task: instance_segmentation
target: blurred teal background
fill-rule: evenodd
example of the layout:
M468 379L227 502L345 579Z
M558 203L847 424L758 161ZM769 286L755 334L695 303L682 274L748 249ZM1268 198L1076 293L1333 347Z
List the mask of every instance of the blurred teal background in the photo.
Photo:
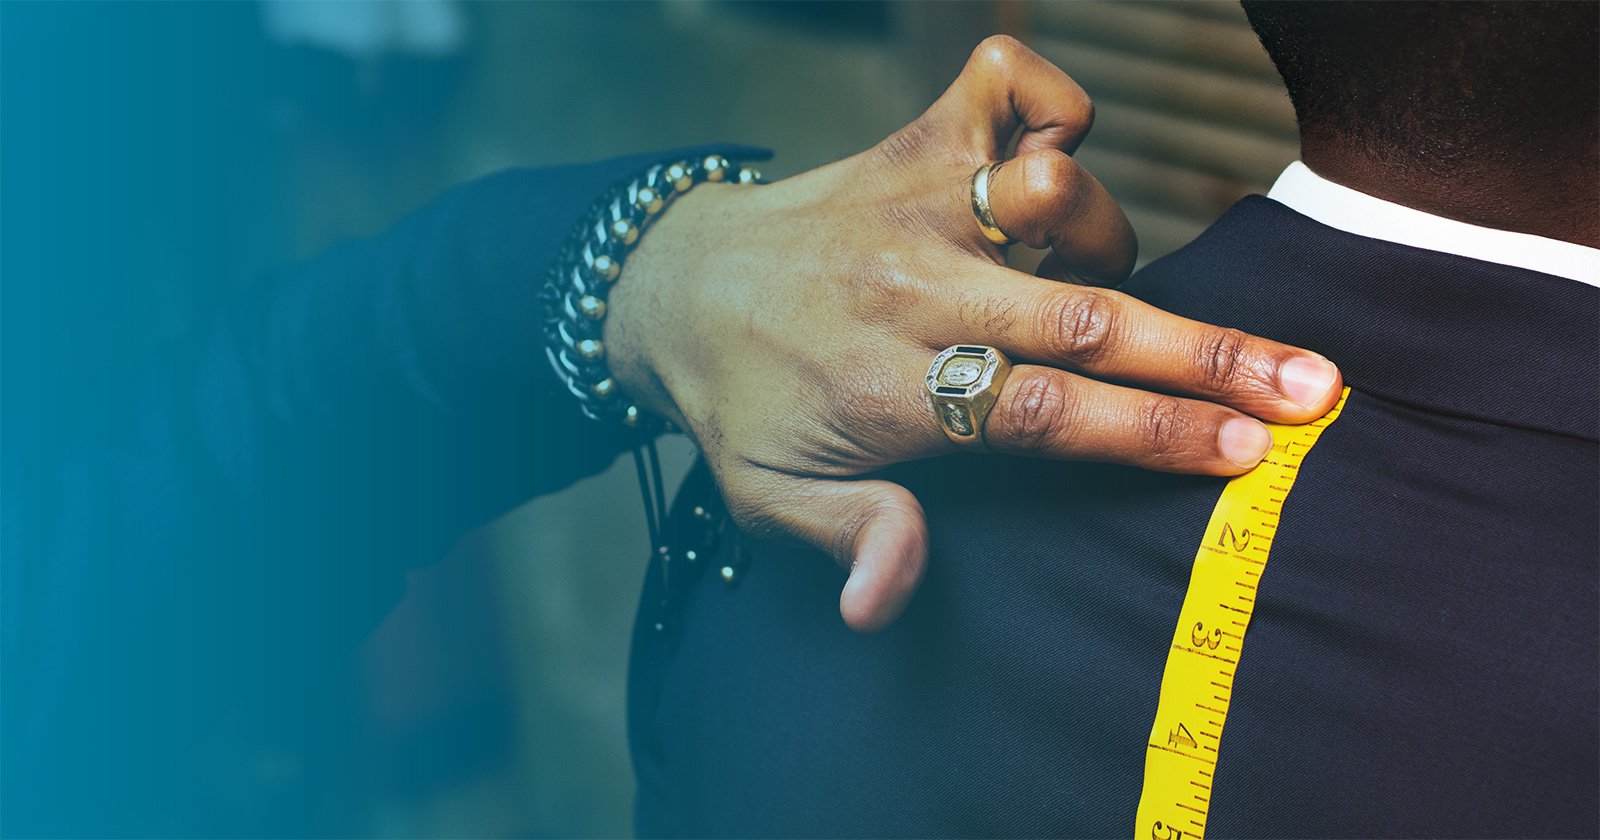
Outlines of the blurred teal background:
M1292 113L1237 7L1227 2L724 3L466 3L432 0L406 3L0 3L1 216L6 242L68 241L80 247L7 249L0 284L7 448L25 447L30 431L147 352L175 338L271 264L311 256L341 239L375 233L454 183L510 166L541 166L725 139L777 149L768 176L790 175L866 148L917 115L955 75L973 44L997 30L1019 35L1078 78L1097 100L1099 125L1080 157L1126 205L1150 259L1184 242L1241 195L1263 189L1296 152ZM216 734L218 784L245 810L303 809L330 836L618 836L630 833L632 782L623 734L626 646L648 545L630 464L534 503L465 539L449 559L414 575L409 597L358 654L338 695L307 700L316 733L239 730ZM668 474L680 476L693 454L677 439L667 444Z

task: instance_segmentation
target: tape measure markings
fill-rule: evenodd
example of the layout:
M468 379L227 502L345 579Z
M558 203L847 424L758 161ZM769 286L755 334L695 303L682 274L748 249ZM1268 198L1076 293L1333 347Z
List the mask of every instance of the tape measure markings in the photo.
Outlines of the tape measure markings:
M1347 387L1332 410L1315 422L1297 427L1267 423L1275 442L1267 457L1251 472L1230 480L1219 497L1198 549L1164 669L1158 707L1147 744L1144 784L1136 818L1135 838L1157 840L1202 840L1218 752L1242 646L1283 506L1305 458L1326 427L1339 417L1350 391Z

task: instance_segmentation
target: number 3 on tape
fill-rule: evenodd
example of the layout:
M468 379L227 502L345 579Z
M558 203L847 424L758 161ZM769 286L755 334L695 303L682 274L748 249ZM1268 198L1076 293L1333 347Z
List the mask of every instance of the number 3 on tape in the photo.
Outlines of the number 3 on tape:
M1251 472L1229 480L1216 505L1195 558L1191 578L1167 657L1156 716L1147 745L1144 784L1136 819L1135 840L1200 840L1204 835L1219 746L1246 631L1283 506L1303 460L1325 428L1338 417L1350 392L1346 387L1334 408L1319 420L1301 427L1269 424L1275 443L1266 458Z

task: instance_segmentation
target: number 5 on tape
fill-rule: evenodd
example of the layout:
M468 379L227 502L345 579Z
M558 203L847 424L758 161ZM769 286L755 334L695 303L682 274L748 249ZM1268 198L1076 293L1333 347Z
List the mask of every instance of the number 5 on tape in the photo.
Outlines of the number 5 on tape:
M1333 409L1317 421L1300 427L1269 424L1275 443L1266 458L1251 472L1232 479L1221 494L1196 555L1190 581L1166 660L1157 713L1147 745L1144 784L1136 819L1135 840L1195 840L1203 838L1220 743L1244 638L1283 505L1303 460L1325 428L1338 418L1348 396L1347 387Z

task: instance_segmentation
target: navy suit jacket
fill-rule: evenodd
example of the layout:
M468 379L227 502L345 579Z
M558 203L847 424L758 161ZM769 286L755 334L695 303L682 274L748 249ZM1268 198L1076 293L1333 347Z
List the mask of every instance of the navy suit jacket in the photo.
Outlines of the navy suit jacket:
M1548 275L1355 236L1319 224L1261 196L1243 200L1195 242L1135 275L1123 289L1170 311L1319 351L1340 365L1352 395L1305 463L1284 512L1246 641L1220 752L1208 829L1214 836L1596 836L1600 779L1597 671L1597 375L1600 290ZM1102 465L959 456L889 470L925 503L933 541L926 581L903 619L877 636L853 635L836 614L844 573L825 557L796 543L757 541L688 513L696 504L717 512L715 490L703 468L684 486L673 525L674 558L695 547L699 566L737 566L732 587L715 574L649 576L635 642L630 702L641 833L692 835L943 835L1130 836L1162 671L1198 541L1225 481Z

